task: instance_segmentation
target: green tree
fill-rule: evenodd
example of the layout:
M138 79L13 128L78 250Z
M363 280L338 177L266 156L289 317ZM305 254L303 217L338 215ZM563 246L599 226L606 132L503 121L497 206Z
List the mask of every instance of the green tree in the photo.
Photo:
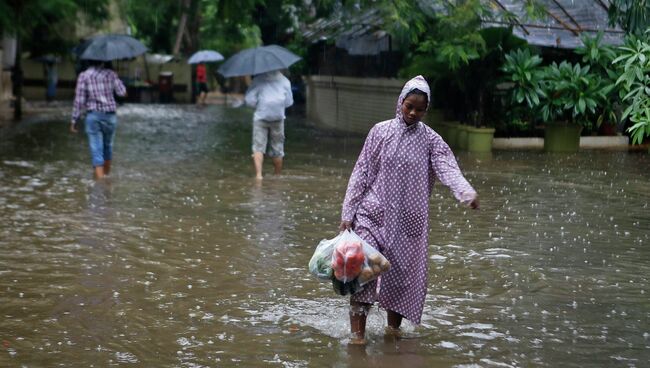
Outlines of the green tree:
M132 0L120 0L121 7L136 37L143 40L155 52L172 53L179 34L179 27L182 31L180 53L187 55L199 49L211 48L227 55L245 48L263 44L298 45L299 31L303 24L317 17L330 14L336 7L337 0L315 0L306 5L305 0L159 0L153 10L150 3Z
M456 92L457 106L444 106L455 110L465 122L479 126L486 125L494 114L493 90L500 77L499 69L507 52L524 44L523 40L515 39L509 27L488 29L482 27L483 21L494 16L494 9L490 3L479 0L467 0L445 1L428 1L426 7L417 2L408 6L398 1L392 4L393 17L406 20L402 23L397 21L392 22L395 26L392 31L403 36L399 38L409 42L408 53L405 60L405 65L400 73L403 77L423 73L434 85L434 90L446 90L444 100L449 100L449 90ZM421 9L420 14L416 13L416 5ZM504 17L513 17L507 12Z
M21 106L23 77L21 58L23 50L33 51L37 55L44 52L51 52L61 54L66 53L68 49L65 45L74 43L74 32L67 32L62 25L69 24L74 25L77 21L79 12L85 14L91 22L99 22L108 18L108 0L1 0L0 5L0 28L5 34L14 35L17 41L15 65L12 71L12 77L16 101L14 109L14 120L20 120L22 116L22 104Z
M180 4L178 0L158 0L153 7L149 1L142 1L122 0L120 3L122 12L131 29L133 36L145 43L149 48L151 52L162 53L170 53L173 47L174 38L180 16Z

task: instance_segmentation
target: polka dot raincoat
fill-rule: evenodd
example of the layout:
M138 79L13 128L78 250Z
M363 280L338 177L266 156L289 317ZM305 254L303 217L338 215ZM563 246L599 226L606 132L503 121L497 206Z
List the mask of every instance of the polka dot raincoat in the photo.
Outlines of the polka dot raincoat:
M376 124L370 131L349 180L342 211L342 221L352 221L353 230L384 255L391 263L391 269L377 280L365 285L364 290L352 296L355 301L370 303L378 302L380 307L400 314L415 324L420 323L427 287L428 261L428 222L429 200L435 180L449 187L454 196L461 202L471 202L476 196L476 192L463 176L451 149L436 132L421 122L408 126L401 116L401 105L407 94L415 89L425 92L430 100L430 89L423 77L419 76L407 81L397 101L396 118Z

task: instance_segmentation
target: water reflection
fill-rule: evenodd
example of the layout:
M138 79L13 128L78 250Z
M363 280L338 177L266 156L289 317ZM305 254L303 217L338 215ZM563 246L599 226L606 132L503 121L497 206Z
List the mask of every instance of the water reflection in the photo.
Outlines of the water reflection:
M257 241L259 246L266 248L272 245L278 245L287 244L287 239L285 235L285 229L288 225L287 216L287 188L286 181L281 177L274 177L270 176L264 180L252 180L249 195L249 200L242 203L242 207L247 208L252 212L252 223L248 236Z
M110 215L110 201L112 192L113 180L111 177L106 177L105 179L93 182L89 189L87 207L89 215L91 215L99 217L97 225L101 226L102 218L106 221L108 216Z
M436 187L431 200L429 288L421 327L406 324L404 340L384 340L385 312L373 308L369 319L367 347L348 348L347 298L334 296L330 284L313 279L305 269L317 242L335 235L343 193L362 139L326 135L305 127L300 120L287 121L286 174L255 184L250 171L250 111L209 107L127 105L121 111L116 150L116 171L110 180L95 183L87 177L86 145L65 132L66 121L28 121L0 139L0 313L0 366L53 366L74 362L80 366L135 364L163 366L281 366L390 367L399 365L452 367L587 366L645 366L650 348L647 307L650 228L648 155L590 152L552 157L537 152L495 152L487 156L459 153L460 164L481 194L482 210L474 214L457 205L444 187Z

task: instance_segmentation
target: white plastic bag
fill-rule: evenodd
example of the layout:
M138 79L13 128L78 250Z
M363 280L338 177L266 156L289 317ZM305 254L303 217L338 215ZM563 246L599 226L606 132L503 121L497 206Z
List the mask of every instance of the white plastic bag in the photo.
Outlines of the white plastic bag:
M339 235L331 239L323 239L317 246L309 262L309 272L321 280L331 280L333 276L333 272L331 266L332 255L335 247L339 240L343 235L343 231Z

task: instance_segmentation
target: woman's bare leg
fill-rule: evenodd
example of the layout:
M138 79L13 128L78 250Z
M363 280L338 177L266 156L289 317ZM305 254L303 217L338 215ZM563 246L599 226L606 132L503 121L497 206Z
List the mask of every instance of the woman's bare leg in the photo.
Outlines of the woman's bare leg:
M400 327L402 322L403 316L396 312L387 309L387 319L388 325L385 332L386 336L396 337L400 337Z
M400 328L403 317L403 316L396 312L389 310L387 310L387 314L388 326L389 326L395 329L399 329Z
M94 169L94 178L97 180L102 179L104 176L104 166L95 166Z
M283 158L281 157L273 157L272 159L274 167L274 174L276 175L280 175L282 170L283 164Z
M356 344L365 344L365 337L366 323L367 315L371 305L367 303L364 303L352 301L350 303L350 314L349 312L351 332L353 336L351 343Z
M262 173L262 168L264 157L263 153L259 152L255 152L254 154L253 152L253 159L256 176L256 179L261 179L263 178Z
M104 175L109 175L111 170L111 160L105 160L104 163L103 167L104 171Z

